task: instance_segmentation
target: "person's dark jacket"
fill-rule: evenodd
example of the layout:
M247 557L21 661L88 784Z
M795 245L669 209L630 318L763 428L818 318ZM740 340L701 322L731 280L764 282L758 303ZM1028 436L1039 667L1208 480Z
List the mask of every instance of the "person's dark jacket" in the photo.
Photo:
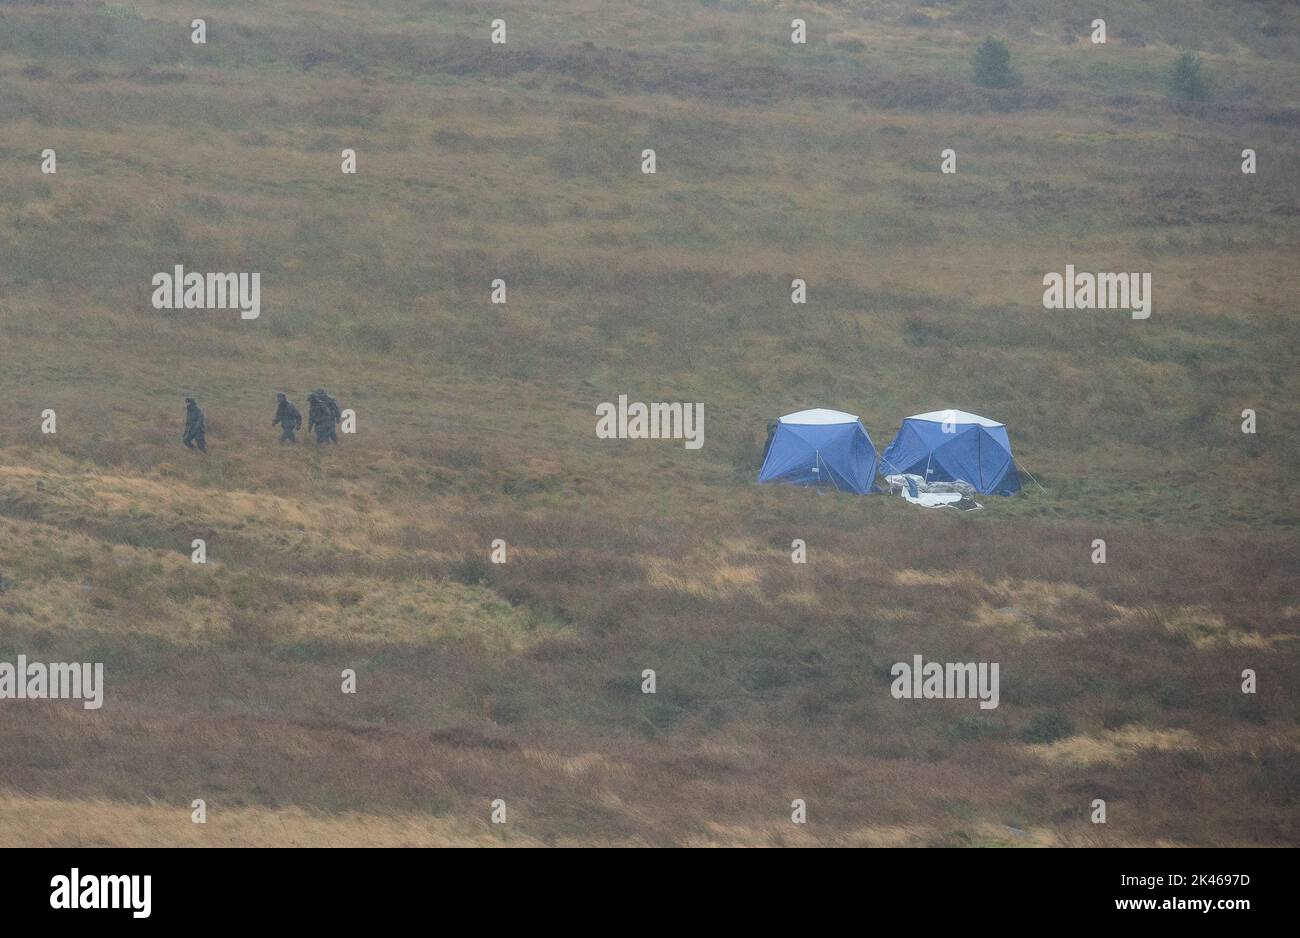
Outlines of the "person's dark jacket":
M272 426L281 425L286 429L297 430L302 426L302 418L298 409L285 397L279 397L277 409Z

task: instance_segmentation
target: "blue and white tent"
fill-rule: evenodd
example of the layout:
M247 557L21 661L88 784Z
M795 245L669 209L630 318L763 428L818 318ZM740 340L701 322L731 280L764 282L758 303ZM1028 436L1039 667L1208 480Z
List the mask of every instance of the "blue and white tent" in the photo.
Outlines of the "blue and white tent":
M946 410L916 415L904 419L898 433L885 452L881 461L887 473L905 473L919 475L926 481L966 481L983 494L1012 495L1020 490L1019 474L1014 462L1006 427L1001 423L964 411Z
M833 410L811 409L780 417L758 477L758 482L776 482L806 486L824 485L859 494L867 494L876 489L877 452L858 416Z

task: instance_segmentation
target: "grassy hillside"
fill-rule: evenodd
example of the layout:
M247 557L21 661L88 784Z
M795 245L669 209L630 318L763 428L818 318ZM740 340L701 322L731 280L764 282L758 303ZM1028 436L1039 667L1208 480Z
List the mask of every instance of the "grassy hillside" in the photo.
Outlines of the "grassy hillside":
M1295 593L1300 492L1295 258L1300 247L1300 7L1273 3L1043 0L795 3L732 0L425 2L0 3L0 660L104 661L107 703L93 713L68 702L0 701L0 844L1300 844L1300 608ZM768 418L816 405L858 412L881 450L905 415L954 406L1006 421L1018 460L1043 484L972 514L925 512L888 497L858 498L753 484ZM1044 310L1042 276L1069 263L1081 270L1153 272L1154 313ZM891 699L889 667L912 659L1001 662L1001 705ZM595 407L618 398L705 403L705 445L596 439ZM262 273L262 313L153 310L151 276L173 268ZM277 445L275 390L297 401L322 384L357 414L358 432L330 450ZM1008 91L975 86L969 58L988 34L1005 38L1024 85ZM1166 79L1183 49L1198 51L1214 95L1202 105L1171 101ZM209 456L179 442L188 393L207 410ZM790 824L791 799L808 801L809 824ZM1107 18L1107 44L1088 41L1093 16ZM808 44L789 43L793 17L807 19ZM189 42L192 18L207 18L207 45ZM489 823L492 799L507 800L509 824ZM1108 824L1088 822L1094 797L1108 801ZM341 149L357 150L358 174L340 173ZM207 540L209 564L189 562L194 537ZM189 822L194 798L208 801L209 824ZM1259 694L1240 693L1242 669L1258 672ZM506 45L488 42L493 17L507 21ZM789 302L794 277L808 281L807 305ZM342 669L357 671L358 694L340 694ZM942 149L957 151L957 174L938 172ZM1242 149L1258 151L1258 174L1240 172ZM508 542L508 563L487 562L495 538ZM1242 409L1258 411L1258 434L1241 433ZM808 564L791 564L792 539L807 541ZM658 694L641 694L643 669L657 671ZM57 151L58 173L40 173L43 149ZM658 173L640 172L642 149L656 150ZM1107 540L1108 563L1090 562L1094 538ZM496 277L508 283L507 304L489 302ZM58 433L40 433L44 409L57 411Z

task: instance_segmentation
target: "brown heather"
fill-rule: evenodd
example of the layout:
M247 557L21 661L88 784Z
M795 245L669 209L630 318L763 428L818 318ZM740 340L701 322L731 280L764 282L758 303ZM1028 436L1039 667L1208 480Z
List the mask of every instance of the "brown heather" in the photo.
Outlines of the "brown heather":
M1129 3L1105 46L1093 47L1068 0L943 3L581 2L411 5L394 1L223 5L200 48L170 3L0 3L0 660L104 661L106 705L0 701L0 845L1300 845L1296 251L1300 185L1300 13L1293 6ZM881 449L903 415L953 405L1006 420L1019 458L1045 485L971 515L751 484L767 418L819 404L860 413ZM262 272L262 317L152 310L149 277L172 266ZM1040 278L1065 267L1155 272L1154 314L1044 311ZM705 402L705 447L595 439L595 404L618 397ZM1001 662L1001 706L892 700L888 667L919 652L928 660ZM278 446L270 421L278 388L298 402L320 384L357 411L360 432L327 452ZM970 51L989 32L1006 36L1024 87L1000 92L970 84ZM1168 102L1163 79L1181 48L1199 49L1216 97L1196 107ZM206 460L180 447L184 395L196 394L210 418ZM809 45L787 43L792 15L809 17ZM506 48L487 43L493 16L510 24ZM789 305L791 278L809 281L808 306ZM358 150L359 175L339 173L341 148ZM937 173L942 148L957 149L958 175ZM207 539L210 564L189 563L191 538ZM488 823L492 799L507 800L510 824ZM508 564L487 563L492 539L509 542ZM657 149L659 174L639 173L642 148ZM508 281L508 305L487 302L496 276ZM806 799L810 823L790 824L791 799ZM1089 823L1092 799L1107 799L1109 824ZM1259 151L1258 175L1239 172L1244 147ZM1239 432L1244 407L1259 411L1258 435ZM1238 691L1244 667L1260 675L1256 697ZM38 172L45 147L58 150L58 175ZM58 435L39 434L43 409L58 411ZM658 671L658 695L640 694L642 669ZM357 670L359 694L340 694L342 669ZM791 539L808 542L809 564L790 563ZM208 801L208 825L189 823L194 798ZM1093 538L1107 540L1108 564L1089 563Z

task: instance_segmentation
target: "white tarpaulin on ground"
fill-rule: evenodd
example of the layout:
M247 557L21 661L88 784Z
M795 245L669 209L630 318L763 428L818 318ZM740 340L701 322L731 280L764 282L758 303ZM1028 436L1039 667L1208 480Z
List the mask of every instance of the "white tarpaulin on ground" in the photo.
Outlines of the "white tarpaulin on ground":
M974 510L984 507L973 500L974 488L965 482L936 482L926 483L920 476L913 474L895 474L885 476L885 481L889 484L891 493L900 494L907 502L924 507L953 507L962 510Z

